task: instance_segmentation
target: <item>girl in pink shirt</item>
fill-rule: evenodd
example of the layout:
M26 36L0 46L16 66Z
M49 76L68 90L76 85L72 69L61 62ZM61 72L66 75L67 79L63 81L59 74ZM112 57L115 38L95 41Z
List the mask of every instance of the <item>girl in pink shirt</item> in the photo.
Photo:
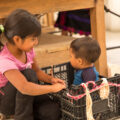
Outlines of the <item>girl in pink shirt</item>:
M52 92L57 92L65 88L65 85L64 81L53 77L46 74L38 68L34 55L35 56L33 49L34 46L38 44L38 36L39 36L41 32L41 28L40 24L34 16L27 11L22 9L18 9L14 11L7 17L4 26L0 26L0 33L4 34L8 41L7 42L2 48L0 52L0 106L0 113L4 114L5 116L9 115L14 114L15 118L15 120L58 120L59 118L59 110L58 105L51 100L46 94ZM38 84L38 80L43 81L49 83L51 83L51 85L42 85Z

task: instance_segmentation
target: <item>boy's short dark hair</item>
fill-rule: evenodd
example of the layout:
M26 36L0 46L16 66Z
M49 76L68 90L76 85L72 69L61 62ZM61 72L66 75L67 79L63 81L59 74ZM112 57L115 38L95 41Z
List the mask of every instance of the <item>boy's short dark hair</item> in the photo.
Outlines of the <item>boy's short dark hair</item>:
M84 59L89 63L94 63L99 57L101 53L101 50L99 45L96 39L95 41L93 38L89 37L85 37L76 39L74 41L73 40L70 46L71 49L72 47L72 52L74 53L76 58L80 58Z

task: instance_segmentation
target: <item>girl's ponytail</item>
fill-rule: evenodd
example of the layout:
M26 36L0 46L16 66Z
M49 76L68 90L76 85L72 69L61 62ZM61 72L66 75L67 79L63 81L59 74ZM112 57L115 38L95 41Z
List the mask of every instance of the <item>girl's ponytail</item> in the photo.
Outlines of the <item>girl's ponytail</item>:
M4 26L2 25L0 25L0 37L1 35L4 31ZM3 45L0 39L0 51L1 49L1 48Z
M0 34L4 32L4 27L1 23L0 28Z

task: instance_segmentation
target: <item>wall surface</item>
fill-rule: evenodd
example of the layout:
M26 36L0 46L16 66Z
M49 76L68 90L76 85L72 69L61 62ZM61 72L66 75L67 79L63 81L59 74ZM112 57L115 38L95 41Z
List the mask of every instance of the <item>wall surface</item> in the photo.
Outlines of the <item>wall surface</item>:
M114 15L113 15L110 13L105 13L106 21L106 28L111 31L116 31L114 32L119 31L120 31L120 17L118 17ZM120 0L106 0L105 3L108 8L112 11L120 15Z

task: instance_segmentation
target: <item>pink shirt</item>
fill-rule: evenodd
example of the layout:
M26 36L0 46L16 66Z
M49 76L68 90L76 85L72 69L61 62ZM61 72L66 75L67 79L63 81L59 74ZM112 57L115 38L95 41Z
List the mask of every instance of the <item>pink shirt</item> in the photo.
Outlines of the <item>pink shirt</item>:
M1 51L0 52L0 88L5 86L8 81L4 75L4 72L9 70L14 69L20 70L20 71L25 69L27 68L31 68L32 66L34 56L34 52L33 49L29 52L26 53L27 58L27 62L25 64L20 61L13 56L9 51L6 45L5 45Z

